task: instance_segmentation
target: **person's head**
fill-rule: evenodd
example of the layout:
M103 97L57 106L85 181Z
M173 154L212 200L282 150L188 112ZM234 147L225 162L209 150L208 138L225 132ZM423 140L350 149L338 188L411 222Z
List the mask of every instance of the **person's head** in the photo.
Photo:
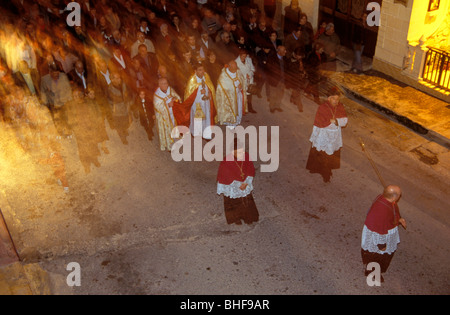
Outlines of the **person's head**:
M194 34L189 34L187 38L187 41L188 45L192 46L196 46L196 38Z
M298 39L301 35L301 30L302 32L301 26L298 26L293 32L293 33Z
M341 92L338 87L335 86L331 88L328 94L329 94L328 98L327 98L329 103L334 107L338 105L341 97Z
M79 61L76 61L74 66L76 71L81 74L82 73L84 72L84 67L83 62L78 60Z
M165 35L168 34L169 30L168 25L164 23L164 24L161 25L160 28L161 33Z
M169 86L169 84L167 78L163 78L165 77L158 79L158 85L161 90L161 91L166 92L167 92L167 90Z
M50 66L49 71L50 76L54 81L55 79L55 81L59 79L60 73L59 69L55 66L51 65L53 66Z
M92 87L88 87L87 92L86 94L89 99L94 100L96 98L95 91Z
M104 73L106 73L108 69L108 67L106 61L102 59L99 59L97 63L97 66L100 71Z
M223 30L229 32L231 31L231 24L229 22L225 22L222 26Z
M225 31L221 33L221 39L223 43L228 44L230 42L231 38L230 33Z
M247 50L243 49L242 48L239 52L239 55L241 62L245 63L246 57L247 59L248 54Z
M265 43L264 43L261 48L262 48L262 49L266 54L270 54L269 53L272 48L269 44Z
M192 57L192 54L190 50L184 50L182 54L183 58L185 61L190 62Z
M122 54L122 52L120 48L119 47L115 47L113 50L113 54L118 57L120 57Z
M141 100L144 100L146 97L146 91L143 89L139 90L139 91L138 95Z
M235 72L239 69L238 68L237 64L235 60L233 60L228 63L228 68L231 73L237 73Z
M298 0L292 0L290 5L291 7L291 8L295 9L299 7L299 3Z
M138 52L139 56L144 57L146 57L148 54L148 50L146 45L140 45L138 48Z
M162 65L161 64L158 68L158 74L162 77L167 77L167 70L166 66Z
M199 62L200 63L196 63L195 68L195 74L198 76L196 77L202 78L204 77L205 71L203 64Z
M208 8L207 7L204 11L204 15L206 18L210 18L214 16L214 14L212 10Z
M284 57L286 54L286 50L285 46L281 46L283 45L279 46L278 46L277 50L277 54L282 57Z
M384 188L383 195L386 199L387 200L391 202L397 202L400 198L402 193L400 187L395 185L388 185L385 189Z
M132 63L132 67L137 71L139 71L141 66L139 59L135 58L133 58Z
M258 26L260 30L265 30L266 28L266 26L267 24L265 19L261 19L259 22Z
M332 35L333 34L335 30L334 25L333 23L328 23L325 29L325 34L330 35Z
M231 22L230 20L231 30L232 32L236 31L238 27L237 21L236 20L232 20Z
M142 18L140 21L140 27L145 30L148 26L148 22L146 18Z
M305 25L307 22L307 15L303 13L301 15L300 13L299 24L301 25Z
M83 30L81 26L75 26L74 29L76 34L79 35L83 35L84 31L83 33Z
M116 29L117 30L114 30L112 34L114 39L117 41L120 41L121 39L121 34L120 30Z
M116 72L111 75L111 84L116 87L120 87L122 83L122 79L120 74Z
M207 32L205 31L204 30L201 34L201 39L206 42L207 41L209 40L209 36Z
M273 31L271 32L269 37L272 42L275 42L276 41L278 36L276 31Z
M178 15L174 15L173 17L172 15L172 21L174 25L179 25L180 23L180 19Z
M198 18L193 18L191 21L191 27L194 29L198 29L199 25L199 21Z
M143 32L139 31L138 33L137 31L137 40L142 43L145 41L145 34Z
M304 48L302 47L296 47L293 52L292 55L292 57L298 60L299 60L305 57L305 55Z
M214 51L212 50L208 50L207 55L208 59L210 63L215 63L216 61L217 56L216 55Z

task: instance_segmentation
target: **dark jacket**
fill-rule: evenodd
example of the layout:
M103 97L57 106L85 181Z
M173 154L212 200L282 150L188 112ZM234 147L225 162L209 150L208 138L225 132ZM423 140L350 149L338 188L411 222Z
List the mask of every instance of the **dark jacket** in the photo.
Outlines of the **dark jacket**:
M267 65L268 75L267 79L267 83L272 86L276 86L280 83L285 83L286 73L286 66L288 61L286 57L279 58L277 54L271 54L269 57Z

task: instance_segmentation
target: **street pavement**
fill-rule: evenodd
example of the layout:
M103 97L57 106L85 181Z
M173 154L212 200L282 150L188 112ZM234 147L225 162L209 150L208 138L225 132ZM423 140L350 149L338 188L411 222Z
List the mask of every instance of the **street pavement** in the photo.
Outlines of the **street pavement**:
M64 157L67 164L70 192L66 194L55 182L48 169L36 166L31 158L10 147L8 160L15 171L7 174L10 180L0 183L0 204L22 261L16 268L31 265L41 268L47 274L44 294L216 294L294 295L299 294L449 294L449 189L449 157L448 148L393 121L389 117L346 97L342 99L349 116L349 124L343 131L344 145L341 156L341 169L333 171L331 183L325 184L318 174L309 174L305 167L310 147L309 140L317 104L303 96L304 112L300 113L289 101L289 93L282 102L283 112L270 113L265 99L254 98L254 107L259 113L245 116L243 126L280 126L280 167L275 173L260 173L260 161L254 162L257 167L254 197L260 213L260 222L249 226L227 225L223 213L223 199L214 192L218 162L174 162L169 153L159 151L157 140L148 143L144 132L136 122L130 129L129 145L123 145L115 133L108 128L110 154L101 156L99 168L93 166L90 173L86 174L79 160L74 140L64 140ZM401 244L381 287L367 286L360 257L360 238L366 212L382 187L359 143L362 139L386 182L401 186L404 193L399 205L402 216L407 220L408 229L400 231ZM65 281L70 272L66 268L70 262L77 262L81 268L81 287L68 287ZM0 269L0 286L13 286L14 278L8 266ZM3 130L2 137L11 136Z

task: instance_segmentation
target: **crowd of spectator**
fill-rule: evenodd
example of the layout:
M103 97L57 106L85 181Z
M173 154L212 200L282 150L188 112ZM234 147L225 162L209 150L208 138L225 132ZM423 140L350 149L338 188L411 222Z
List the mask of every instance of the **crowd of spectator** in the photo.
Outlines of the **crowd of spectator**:
M131 116L139 120L151 140L153 136L152 107L153 94L161 77L165 77L178 94L183 95L186 83L194 71L195 64L201 62L215 85L221 71L231 60L236 60L244 52L249 56L255 70L251 94L262 97L261 92L266 84L266 96L270 102L277 101L278 89L292 90L291 101L302 109L299 96L301 91L318 99L318 85L321 79L319 68L324 65L332 66L341 45L332 23L323 23L316 33L297 0L285 8L282 21L275 18L273 2L267 0L260 6L249 0L78 0L81 10L81 26L69 26L67 22L70 12L67 0L14 0L1 4L0 21L0 122L19 125L25 122L32 125L31 108L38 108L53 121L57 138L71 138L73 134L88 141L94 131L98 134L100 119L91 119L93 111L101 115L126 143ZM108 136L103 132L97 137L98 143L104 143Z

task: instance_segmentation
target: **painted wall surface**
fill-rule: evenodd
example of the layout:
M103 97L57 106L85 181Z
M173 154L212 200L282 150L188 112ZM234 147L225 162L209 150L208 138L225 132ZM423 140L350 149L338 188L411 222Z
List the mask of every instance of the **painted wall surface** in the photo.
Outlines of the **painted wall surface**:
M426 40L435 33L446 20L448 16L450 9L450 0L438 0L439 8L436 10L428 11L430 0L415 0L413 4L411 16L411 21L408 33L408 41L413 42L417 42L421 40Z
M408 50L408 32L410 25L411 14L413 5L413 1L409 0L406 6L398 3L394 3L394 0L383 0L381 9L380 24L378 33L378 37L376 49L374 57L380 60L400 68L403 66L404 58ZM423 0L415 0L418 1L425 1Z

